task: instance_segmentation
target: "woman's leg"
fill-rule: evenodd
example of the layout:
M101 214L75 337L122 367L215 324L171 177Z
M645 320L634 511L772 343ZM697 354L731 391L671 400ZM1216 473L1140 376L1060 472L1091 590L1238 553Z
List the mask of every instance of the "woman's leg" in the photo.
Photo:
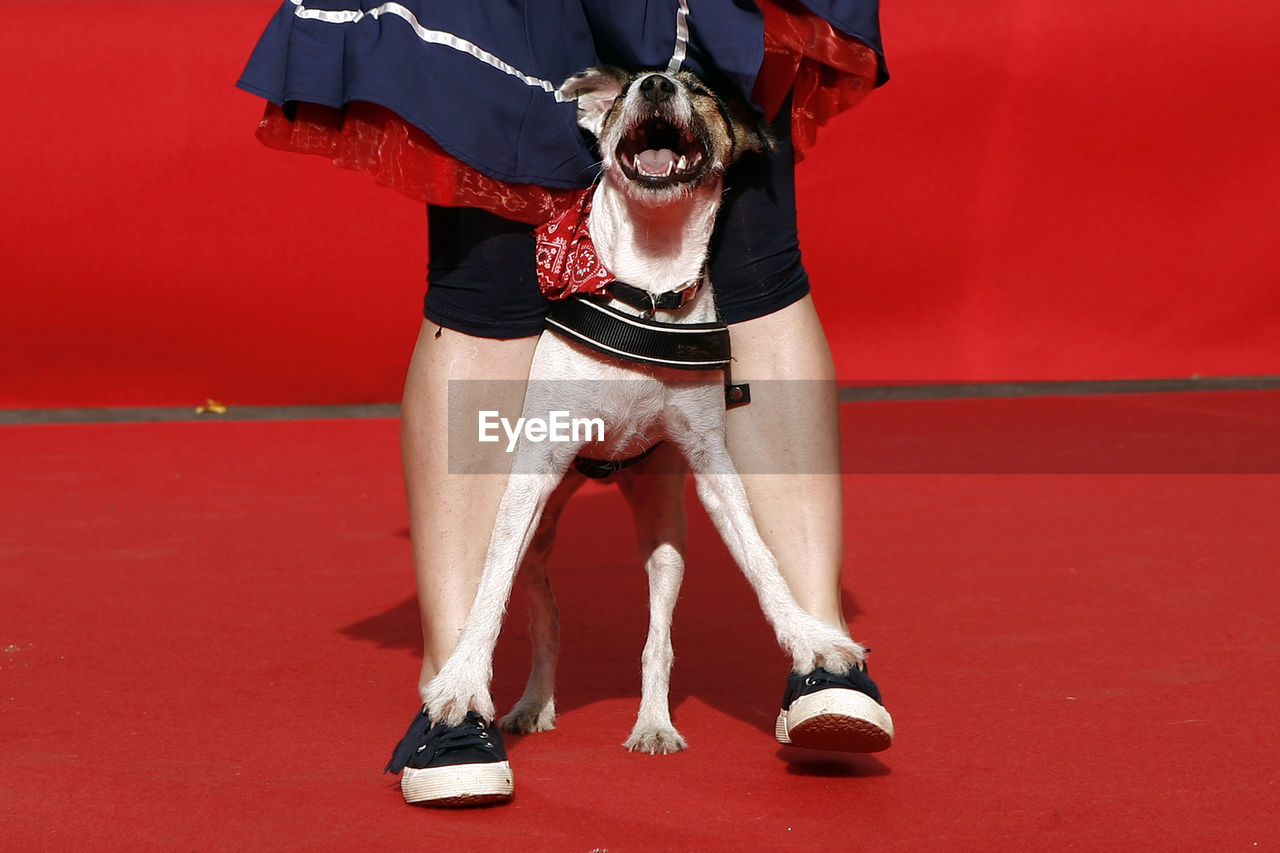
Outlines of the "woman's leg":
M757 528L776 557L795 599L809 613L848 634L842 607L843 513L838 394L831 354L813 304L800 255L795 206L794 161L787 125L789 110L785 105L777 126L779 145L772 157L741 160L726 178L727 190L713 240L710 273L721 312L730 324L733 353L732 382L754 382L751 404L729 411L726 442L742 478ZM841 673L820 668L808 673L791 673L775 732L781 743L871 753L891 745L894 725L864 667Z
M450 442L450 420L485 407L518 412L536 338L486 339L439 327L429 321L422 327L409 369L402 404L402 455L423 638L423 661L418 680L419 695L455 649L478 586L499 501L507 479L501 444ZM431 719L423 708L395 749L386 770L401 773L400 786L406 802L448 806L507 801L513 793L513 776L497 728L471 715L462 725L447 727ZM472 405L472 399L483 393L484 405Z
M532 228L477 209L428 206L429 269L424 322L409 366L402 403L402 454L425 652L418 687L426 685L453 651L477 589L510 461L504 443L478 443L476 422L459 423L454 442L450 443L450 419L474 419L480 410L498 410L506 414L520 412L529 368L546 309L537 284Z
M532 228L474 209L429 207L429 287L424 306L425 317L408 370L402 402L402 456L425 655L418 679L419 695L454 651L476 595L498 507L508 478L510 458L501 442L478 442L478 412L495 409L509 416L521 410L531 361L546 308L536 282ZM432 720L423 708L394 750L386 771L401 773L401 789L407 802L447 806L506 801L513 791L512 775L497 725L474 714L455 727Z
M795 154L790 135L790 102L786 102L776 120L777 150L767 157L747 155L726 174L726 190L712 242L710 273L720 311L730 325L733 357L732 382L757 382L751 404L729 410L727 418L727 444L742 478L761 536L774 552L797 602L810 614L847 632L840 604L843 518L837 392L834 366L827 341L809 293L809 281L802 262L796 217Z
M729 411L726 442L741 474L757 527L779 561L780 569L798 603L810 614L849 634L841 604L841 586L843 510L837 387L829 348L809 296L773 313L733 325L734 382L755 381L750 405ZM775 731L782 744L856 752L877 752L891 745L894 734L893 722L866 670L854 668L843 674L820 670L790 675Z
M503 444L471 442L449 449L449 418L486 408L519 413L536 338L495 339L477 337L439 327L427 320L422 327L408 372L402 405L402 455L425 653L418 685L421 689L435 674L453 651L472 602L483 566L496 512L508 476L503 471L510 461Z
M773 552L798 604L812 615L848 633L841 606L840 581L843 552L843 513L837 392L834 364L811 298L807 296L775 312L731 326L734 382L756 382L751 404L729 410L727 418L727 444L741 476L760 533Z

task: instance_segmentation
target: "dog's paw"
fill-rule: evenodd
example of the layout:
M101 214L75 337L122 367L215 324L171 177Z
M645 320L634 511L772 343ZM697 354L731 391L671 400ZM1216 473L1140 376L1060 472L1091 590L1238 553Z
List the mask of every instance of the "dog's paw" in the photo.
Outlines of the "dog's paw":
M529 733L553 730L556 716L554 702L549 701L542 705L520 702L506 715L502 718L499 724L503 731L515 733Z
M630 751L657 754L667 754L681 751L687 748L686 742L676 729L672 727L662 727L642 728L637 726L623 745Z
M428 715L433 722L460 725L469 710L475 710L487 721L495 718L494 704L487 690L483 679L478 680L452 669L447 664L433 680L420 692Z
M804 673L820 667L836 674L845 674L852 668L862 669L865 665L865 648L835 628L811 617L805 620L809 623L802 636L790 642L784 642L784 646L792 654L794 671Z
M814 658L815 666L836 674L845 674L852 668L861 669L865 668L865 648L859 644L846 637L841 636L838 641L834 641L819 648L816 652ZM814 667L810 667L808 671L812 671Z

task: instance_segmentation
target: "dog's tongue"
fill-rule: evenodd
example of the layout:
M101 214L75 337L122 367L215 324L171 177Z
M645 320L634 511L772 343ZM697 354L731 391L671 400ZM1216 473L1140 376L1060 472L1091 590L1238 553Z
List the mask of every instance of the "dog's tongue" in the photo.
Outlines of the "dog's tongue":
M652 175L666 175L669 168L674 167L676 160L676 155L674 151L665 148L660 150L649 149L642 152L637 156L636 161L641 170Z

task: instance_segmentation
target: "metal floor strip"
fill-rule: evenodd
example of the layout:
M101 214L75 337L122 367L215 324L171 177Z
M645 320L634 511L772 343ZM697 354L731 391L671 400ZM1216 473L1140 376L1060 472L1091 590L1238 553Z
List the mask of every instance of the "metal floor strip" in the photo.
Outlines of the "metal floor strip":
M1046 396L1076 396L1223 391L1256 391L1280 389L1280 377L1228 377L1220 378L979 383L847 384L841 386L839 398L841 403L885 401L1000 398ZM17 425L186 421L259 421L368 418L394 418L399 416L399 403L376 404L277 406L229 406L223 414L198 413L196 407L156 407L21 409L0 410L0 426Z

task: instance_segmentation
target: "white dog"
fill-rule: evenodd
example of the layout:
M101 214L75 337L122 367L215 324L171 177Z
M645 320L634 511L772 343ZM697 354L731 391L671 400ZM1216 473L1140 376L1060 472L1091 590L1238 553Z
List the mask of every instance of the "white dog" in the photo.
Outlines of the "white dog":
M519 568L531 601L534 653L533 670L522 699L500 723L508 731L528 732L551 729L555 718L553 686L558 637L557 611L544 568L560 509L584 478L574 467L575 457L624 461L659 445L650 455L615 475L633 509L650 580L650 626L642 660L642 698L637 720L625 747L658 754L684 749L685 741L672 725L668 704L671 618L683 574L683 459L694 474L698 495L733 556L757 594L764 613L800 674L821 667L840 674L864 662L864 649L835 628L807 614L797 604L752 519L746 496L725 447L725 375L718 369L678 368L614 358L598 342L585 345L572 327L554 325L537 343L523 412L528 418L559 410L604 421L604 436L560 443L521 441L515 450L513 471L501 503L476 597L454 653L422 693L426 711L433 721L458 725L470 709L494 719L490 687L493 654L508 599ZM720 199L724 171L741 153L767 148L768 139L739 119L692 74L639 73L599 67L567 80L560 93L577 100L579 124L597 137L603 161L603 177L593 192L588 224L600 261L612 274L647 294L648 310L634 307L635 298L588 303L568 299L589 313L606 303L621 325L651 317L671 324L715 324L717 312L703 270Z

